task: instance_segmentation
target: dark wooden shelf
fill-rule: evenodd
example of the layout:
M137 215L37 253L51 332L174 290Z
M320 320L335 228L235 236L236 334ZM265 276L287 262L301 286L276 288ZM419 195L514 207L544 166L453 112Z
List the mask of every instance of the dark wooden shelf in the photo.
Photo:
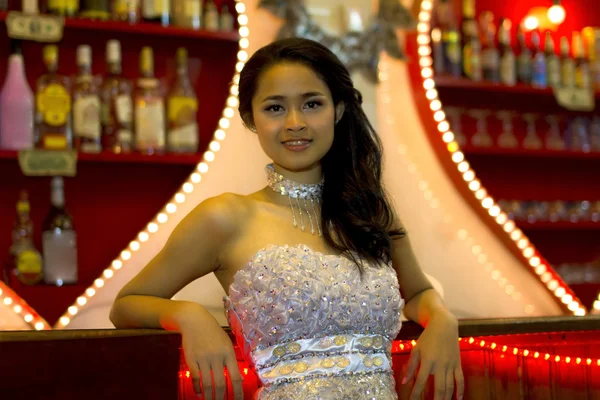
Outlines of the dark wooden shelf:
M140 22L132 24L125 22L109 20L105 21L80 18L65 18L65 29L117 32L128 34L174 37L236 42L240 39L237 31L228 32L216 31L210 31L201 29L197 30L172 26L163 26L159 24ZM0 21L5 21L8 12L0 12Z
M486 81L474 81L464 78L457 78L449 76L437 76L433 78L437 88L444 89L461 89L493 93L504 94L538 95L547 96L554 96L552 88L537 88L527 84L519 83L512 86ZM596 98L600 98L600 92L596 92Z
M153 155L146 155L138 153L129 153L119 154L103 152L98 154L78 153L78 162L91 163L113 163L152 164L179 165L194 165L200 162L202 158L202 154L175 154ZM14 151L0 150L0 160L18 160L18 152Z
M570 150L551 150L545 149L535 150L519 148L507 148L491 147L487 148L470 146L463 146L461 149L466 156L473 155L520 157L552 158L571 159L595 159L600 161L600 152L586 152Z
M541 221L532 223L524 221L515 221L516 225L521 229L525 231L530 231L534 230L538 231L545 230L568 230L589 231L593 231L600 230L600 222L586 221L573 222L565 221L552 222L548 221Z

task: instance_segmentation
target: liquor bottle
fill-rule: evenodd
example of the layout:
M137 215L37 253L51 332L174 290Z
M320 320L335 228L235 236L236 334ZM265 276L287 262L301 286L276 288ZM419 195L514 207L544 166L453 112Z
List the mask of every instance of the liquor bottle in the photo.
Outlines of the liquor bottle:
M494 17L492 13L487 11L480 15L479 19L482 39L482 50L481 55L483 72L483 76L485 80L493 82L499 82L499 52L496 47L494 38L495 38L496 29L493 21Z
M164 27L170 24L170 14L171 13L170 0L142 0L142 16L145 21L161 23Z
M434 71L436 75L441 75L445 73L445 62L444 51L441 40L442 34L440 28L436 27L431 30L433 61L433 65Z
M201 27L202 15L202 4L201 0L173 0L172 21L174 25L181 27L192 29L198 29Z
M77 240L76 233L73 227L73 221L65 207L64 184L62 177L53 177L51 183L51 207L43 223L42 243L43 247L44 269L44 279L45 283L61 286L64 284L77 284L78 276L77 251Z
M230 32L234 30L234 23L235 19L228 7L227 4L223 4L221 9L220 18L220 29L221 31Z
M215 31L219 30L219 20L220 18L218 10L214 0L207 0L205 9L204 13L204 29L211 31Z
M36 124L35 139L35 143L37 148L60 150L72 148L71 111L71 100L69 79L66 77L57 73L58 63L58 49L56 45L46 45L43 51L43 58L48 72L38 79L36 87L36 109L35 120Z
M6 278L9 284L12 280L14 275L22 284L31 285L38 283L43 278L42 259L33 242L33 224L30 218L30 205L27 192L22 190L16 206L17 216L12 232L12 244L10 250L10 254L13 267Z
M165 149L165 119L164 100L160 89L158 80L154 76L154 65L152 48L148 47L144 47L141 52L140 57L140 77L137 81L137 85L134 96L135 120L135 133L136 149L145 154L163 153Z
M480 81L483 79L483 75L481 51L481 43L478 36L474 36L469 39L469 42L466 43L463 52L464 56L463 65L464 73L466 77L474 81Z
M175 83L172 87L167 100L167 109L169 129L167 139L167 150L171 152L184 153L197 153L199 140L197 119L198 105L197 96L189 78L188 69L188 60L186 48L179 48L176 55L177 69L177 77Z
M115 153L130 152L134 149L134 142L132 126L132 85L130 81L122 76L121 57L121 53L120 42L116 40L109 40L106 46L106 57L108 73L103 81L101 89L102 105L102 110L101 114L103 131L102 134L102 148Z
M594 90L600 90L600 29L594 28L592 31L589 46L589 56L592 79L591 79Z
M591 81L589 64L585 57L583 45L580 33L575 31L572 35L573 56L575 65L575 83L577 87L587 89L591 88Z
M508 19L504 19L501 23L498 35L500 50L500 60L499 77L501 82L506 85L513 86L516 84L517 77L516 68L516 58L511 45L511 21Z
M462 33L464 44L462 51L463 72L466 77L473 79L473 67L472 63L473 59L473 40L477 38L477 42L479 39L477 23L475 19L475 0L463 0L462 5L463 5L462 26ZM478 58L474 61L478 62Z
M104 20L108 20L111 16L109 0L81 0L81 5L79 15L79 17L93 19Z
M460 34L456 17L451 1L445 0L441 0L437 8L436 16L437 24L441 31L442 37L442 45L444 56L445 73L456 77L460 77L462 73L462 67L461 57L462 59L460 40L461 42Z
M17 150L28 149L33 146L34 112L34 103L33 94L28 84L24 68L24 62L19 43L17 40L11 40L11 54L8 61L8 65L6 77L0 95L0 148L11 150Z
M533 50L534 51L532 61L532 80L531 82L532 86L539 88L546 88L548 83L547 74L547 63L545 55L541 49L540 37L538 32L534 31L531 38Z
M531 84L532 74L532 54L527 44L525 34L522 27L519 25L517 29L517 38L519 46L519 54L517 58L517 75L519 82L527 84Z
M562 87L569 88L575 87L575 64L574 60L570 57L570 45L567 37L561 37L560 43L561 63L561 83Z
M561 65L560 60L555 51L555 47L553 39L550 32L547 30L545 38L545 55L547 67L547 78L548 86L553 87L559 87L561 84Z
M113 0L112 7L112 19L119 21L125 21L131 23L135 23L140 20L141 8L140 0Z
M79 0L47 0L47 12L53 14L63 16L73 17L78 13L79 9Z
M92 58L91 51L91 47L87 45L81 45L77 47L76 59L77 57L78 74L75 79L75 84L73 90L73 135L74 147L79 151L87 153L97 153L101 151L101 147L100 136L101 132L100 119L100 106L99 89L92 74L91 63Z

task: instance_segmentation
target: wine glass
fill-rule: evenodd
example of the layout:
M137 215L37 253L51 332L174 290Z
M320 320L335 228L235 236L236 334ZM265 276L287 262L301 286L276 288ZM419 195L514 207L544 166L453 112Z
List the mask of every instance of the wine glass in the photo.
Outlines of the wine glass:
M590 146L592 151L600 152L600 116L595 115L592 121L590 127Z
M535 123L537 118L536 114L529 113L525 113L527 114L523 114L523 118L527 123L527 133L524 139L523 144L523 148L534 150L538 150L542 148L542 142L538 135L537 135Z
M550 126L545 139L545 145L547 149L552 150L556 150L560 151L565 149L565 143L561 135L559 123L560 121L560 117L556 115L550 115L546 117L546 120Z
M473 109L475 110L469 110L469 115L477 120L476 127L477 125L477 132L472 136L471 141L472 145L476 147L491 147L493 144L493 140L488 131L487 126L487 118L491 111L487 110Z
M447 114L450 121L450 125L456 141L462 148L467 142L466 137L463 132L461 118L464 108L456 107L445 107L446 114Z
M575 117L571 122L569 127L568 136L569 139L568 144L570 149L577 151L585 152L589 152L591 148L585 118L581 117Z
M513 117L515 114L514 112L506 110L502 110L497 113L497 118L502 121L502 132L498 138L498 146L504 148L514 148L518 147L518 141L513 131Z

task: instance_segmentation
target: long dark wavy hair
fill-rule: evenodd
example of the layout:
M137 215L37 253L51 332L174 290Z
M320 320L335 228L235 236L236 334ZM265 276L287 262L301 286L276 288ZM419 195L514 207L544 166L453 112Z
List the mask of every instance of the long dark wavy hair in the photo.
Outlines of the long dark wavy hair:
M382 143L362 108L362 95L354 86L348 70L333 52L321 44L311 40L299 38L291 38L276 41L258 50L247 62L241 73L239 84L239 112L246 126L253 128L252 100L255 94L261 74L271 67L280 63L300 63L312 69L327 85L332 95L334 104L345 103L345 113L336 125L332 147L321 161L324 178L321 225L324 238L329 246L357 261L354 254L375 264L386 264L391 260L392 240L405 236L405 231L393 228L394 214L382 185Z

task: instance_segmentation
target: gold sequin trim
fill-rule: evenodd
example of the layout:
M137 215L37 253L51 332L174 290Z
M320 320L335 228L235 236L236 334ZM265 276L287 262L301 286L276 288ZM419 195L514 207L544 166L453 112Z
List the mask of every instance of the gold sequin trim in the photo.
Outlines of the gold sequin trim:
M334 339L334 344L338 346L345 345L348 341L347 337L343 336L336 336Z

